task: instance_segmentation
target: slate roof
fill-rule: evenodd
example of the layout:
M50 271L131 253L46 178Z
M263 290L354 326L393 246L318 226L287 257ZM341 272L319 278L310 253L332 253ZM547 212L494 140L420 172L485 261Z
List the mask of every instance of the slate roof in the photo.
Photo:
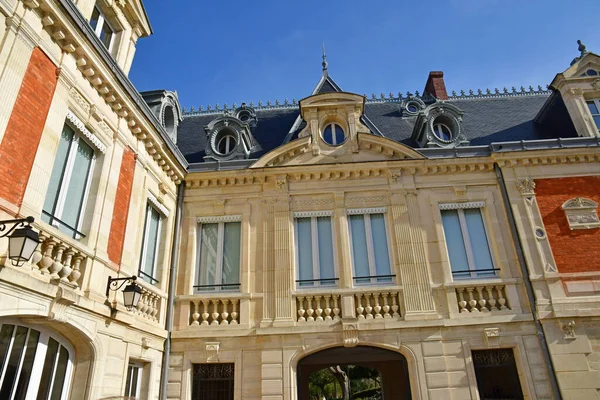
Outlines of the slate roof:
M462 126L471 146L489 145L494 142L576 137L576 132L560 96L552 95L546 91L531 93L517 93L501 96L484 96L479 95L451 98L447 102L454 105L464 112ZM278 108L255 109L258 122L252 133L260 145L263 151L251 154L251 158L259 158L264 154L286 143L286 138L295 139L304 126L304 121L291 135L287 135L300 114L297 105ZM416 144L411 137L416 117L403 114L400 102L396 99L385 100L380 99L365 102L365 116L385 137L415 148ZM199 163L204 161L206 138L204 127L220 114L213 112L193 115L185 115L179 127L177 145L189 163ZM322 86L316 88L315 92L321 93L336 91L336 85L330 78L322 80ZM545 118L535 118L546 103Z

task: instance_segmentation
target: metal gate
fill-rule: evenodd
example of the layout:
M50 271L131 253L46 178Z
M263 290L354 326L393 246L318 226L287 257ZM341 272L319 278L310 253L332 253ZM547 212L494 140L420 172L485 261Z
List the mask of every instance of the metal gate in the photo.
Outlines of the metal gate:
M234 363L221 364L193 364L192 396L193 400L234 400Z

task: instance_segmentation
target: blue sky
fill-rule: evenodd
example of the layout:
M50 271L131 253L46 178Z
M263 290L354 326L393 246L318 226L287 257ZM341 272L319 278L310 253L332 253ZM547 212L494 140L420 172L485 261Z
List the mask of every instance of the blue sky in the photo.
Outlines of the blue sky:
M480 0L410 1L305 0L301 1L271 0L248 1L144 0L154 32L152 36L139 40L130 78L140 91L156 89L177 90L182 107L216 104L300 99L310 94L321 75L321 42L325 43L330 74L344 90L361 94L422 91L429 71L443 70L448 91L548 84L556 73L563 71L578 53L576 40L581 38L589 50L600 54L600 2L596 0L563 1L553 0Z

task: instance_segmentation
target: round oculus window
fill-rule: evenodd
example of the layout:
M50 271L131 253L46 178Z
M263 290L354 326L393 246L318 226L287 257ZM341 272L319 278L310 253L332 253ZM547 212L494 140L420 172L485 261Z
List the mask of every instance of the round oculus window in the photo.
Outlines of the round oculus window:
M420 107L415 103L413 102L411 102L407 104L405 108L410 113L416 113L418 112Z
M450 128L445 124L441 122L436 120L433 124L433 131L434 133L440 140L445 141L450 141L453 139L452 136L452 132Z
M228 129L223 129L216 134L214 142L214 150L220 155L224 156L232 153L235 148L237 144L237 135L232 131Z
M246 122L250 120L250 113L246 111L243 111L238 114L238 119L242 121L242 122Z
M586 72L587 75L590 76L596 76L598 75L598 71L597 71L593 69L588 69Z
M163 121L164 127L168 134L172 134L175 128L175 118L174 111L172 106L168 105L169 106L165 106L163 113Z
M344 131L341 126L335 123L331 123L326 125L322 133L322 137L325 142L330 145L334 146L341 145L345 140L345 136Z

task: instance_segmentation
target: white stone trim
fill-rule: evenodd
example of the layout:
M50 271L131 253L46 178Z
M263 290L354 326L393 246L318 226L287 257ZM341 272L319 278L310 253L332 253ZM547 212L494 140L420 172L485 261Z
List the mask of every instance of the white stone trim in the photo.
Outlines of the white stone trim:
M95 147L103 154L105 154L107 149L106 145L93 133L88 130L85 125L70 109L67 113L66 118L70 121L74 128L75 128Z
M442 210L454 210L461 209L478 208L482 208L486 206L485 201L474 201L470 202L450 203L447 203L439 204L439 209Z
M242 220L242 215L227 215L223 216L208 216L198 217L197 219L197 223L209 223L232 222L241 222Z
M294 212L293 214L293 218L298 218L317 217L330 217L334 214L332 210L322 210L320 211L306 211Z
M598 203L586 198L577 197L564 202L561 208L565 211L564 212L571 230L580 229L592 229L600 227L600 221L597 212Z
M347 209L347 215L352 215L371 214L386 213L387 211L387 207L378 207L376 208L365 208Z
M149 192L148 193L148 202L161 213L164 217L168 218L170 213L168 209L161 203L159 201L153 193Z

